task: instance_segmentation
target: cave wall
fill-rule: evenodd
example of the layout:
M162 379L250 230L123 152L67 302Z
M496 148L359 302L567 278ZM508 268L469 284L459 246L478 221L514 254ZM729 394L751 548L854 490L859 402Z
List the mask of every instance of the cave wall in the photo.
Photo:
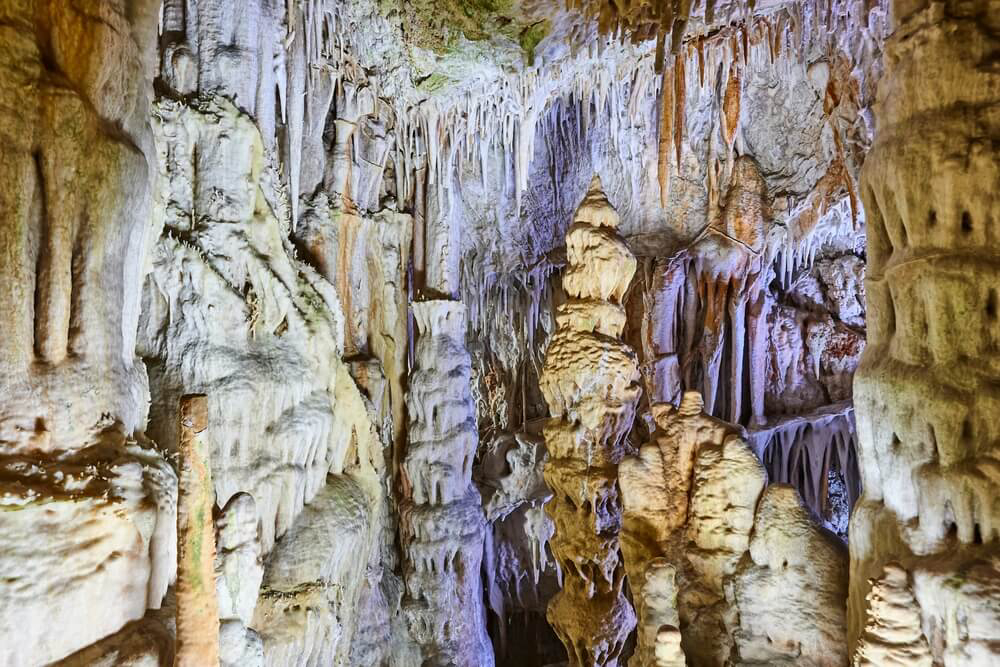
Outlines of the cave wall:
M0 664L455 665L519 664L844 664L857 647L858 664L988 664L997 635L992 472L995 291L990 283L998 78L989 66L1000 11L995 2L795 3L787 6L693 5L669 35L596 0L570 9L532 0L450 21L461 8L388 1L0 0L0 275L0 481L5 512L0 512ZM621 23L651 39L630 43L607 33Z

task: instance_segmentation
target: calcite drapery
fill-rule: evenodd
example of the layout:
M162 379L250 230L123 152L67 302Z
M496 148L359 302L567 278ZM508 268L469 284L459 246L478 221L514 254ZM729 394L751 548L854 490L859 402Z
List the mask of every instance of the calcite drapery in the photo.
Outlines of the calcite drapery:
M47 665L114 633L160 604L176 570L176 475L161 453L142 436L149 396L146 372L135 353L141 275L157 217L151 214L154 151L149 119L152 76L147 56L155 44L156 2L97 0L86 3L0 1L0 467L0 665Z
M549 603L548 618L568 650L571 666L615 665L635 624L635 613L623 593L625 572L620 561L618 535L622 524L616 469L626 452L625 438L631 428L640 391L637 361L634 352L619 339L626 320L622 300L635 271L635 260L616 230L620 219L594 180L566 237L568 263L562 283L570 299L558 309L556 330L546 355L539 384L552 416L543 430L550 457L543 474L555 497L546 507L557 528L550 544L564 575L564 588Z
M1000 486L997 476L1000 402L1000 329L997 300L1000 266L997 260L1000 168L995 146L1000 138L1000 72L991 64L999 47L1000 7L995 0L930 2L917 0L893 2L894 33L886 44L886 70L880 83L876 109L880 127L862 174L862 196L868 217L868 283L869 341L855 383L860 468L864 492L852 517L850 631L852 645L867 625L863 660L880 652L872 643L880 640L877 595L866 615L868 588L890 562L907 573L934 662L955 665L996 664L1000 658L1000 613L996 604L1000 565Z
M653 401L677 402L684 388L700 388L709 413L740 423L763 420L767 364L768 314L772 303L766 288L771 276L766 238L766 185L755 162L747 156L736 158L724 209L695 242L668 261L658 265L647 301L643 330L644 355L650 359L650 385ZM750 405L743 406L744 393L749 393Z
M461 667L488 666L494 662L492 647L487 636L480 573L485 523L480 497L471 482L472 466L478 441L474 404L471 395L471 361L464 342L466 326L464 305L457 301L432 300L412 304L418 332L407 403L411 420L408 447L403 463L407 499L400 504L400 525L404 555L405 597L402 604L410 629L423 654L424 664L446 664Z

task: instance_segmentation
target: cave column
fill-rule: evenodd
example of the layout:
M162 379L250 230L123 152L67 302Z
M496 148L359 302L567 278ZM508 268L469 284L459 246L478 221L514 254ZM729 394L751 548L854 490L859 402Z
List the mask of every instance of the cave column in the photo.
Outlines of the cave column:
M204 395L187 395L181 398L180 417L177 525L178 550L177 577L177 649L174 662L175 667L192 667L219 664L219 614L215 580L215 529L213 514L215 492L213 487L208 451L199 436L208 426L207 399Z
M466 307L459 301L435 300L412 304L417 327L417 340L407 399L410 422L408 447L403 460L404 498L400 505L400 526L404 556L405 594L402 607L412 634L423 654L424 664L445 664L460 667L491 667L495 660L487 633L480 570L486 525L480 495L471 482L472 466L478 444L478 431L471 391L471 359L465 347Z
M539 385L552 414L543 431L550 458L543 474L554 495L546 508L556 527L550 544L564 576L563 588L550 602L546 616L567 648L571 666L617 665L626 640L636 624L635 612L623 593L625 573L618 550L622 511L617 480L618 466L626 452L625 438L631 428L640 391L636 354L620 340L626 317L622 301L636 268L636 261L617 231L620 218L608 202L596 177L566 237L568 264L562 281L569 299L557 312L557 329L547 352Z
M853 645L867 624L867 656L879 654L871 642L886 634L870 624L886 623L881 591L892 588L902 600L912 590L935 662L950 664L994 664L999 660L1000 614L995 604L1000 509L996 443L1000 438L1000 323L998 316L1000 221L999 170L996 149L1000 135L1000 72L992 64L1000 45L1000 4L995 0L929 2L920 0L898 0L893 3L894 32L885 45L885 71L880 81L876 109L879 131L862 173L862 191L868 224L868 343L855 382L860 468L865 489L851 522L850 640Z

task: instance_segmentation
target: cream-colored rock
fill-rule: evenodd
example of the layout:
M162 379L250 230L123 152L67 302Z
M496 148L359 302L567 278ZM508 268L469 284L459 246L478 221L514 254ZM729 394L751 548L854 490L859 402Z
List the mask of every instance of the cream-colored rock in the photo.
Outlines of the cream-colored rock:
M683 630L685 650L694 664L724 664L728 657L735 611L725 600L725 585L748 546L757 499L766 481L763 469L748 447L739 439L735 427L705 415L700 394L687 391L677 409L668 404L653 406L658 428L653 441L642 446L637 456L624 459L619 472L625 510L622 548L631 581L643 581L656 566L673 568L678 578L676 607L679 621L659 621L657 613L647 620L644 610L652 604L646 600L646 587L632 587L641 614L637 651L633 661L636 665L653 665L660 627L667 624Z
M739 613L739 626L734 633L737 657L733 661L741 665L796 665L824 667L842 666L848 662L848 651L843 639L846 635L847 557L843 544L833 535L820 528L809 514L794 487L774 484L765 490L758 506L747 558L739 565L734 577L733 592Z
M346 664L354 631L359 621L359 601L364 572L378 525L371 515L370 500L360 485L348 476L331 476L313 501L307 505L290 531L280 539L267 559L263 586L251 626L262 637L265 665Z
M335 432L334 395L338 389L344 320L334 288L296 256L287 237L286 222L278 218L286 194L276 186L276 167L267 160L258 127L224 98L210 98L193 105L165 99L157 103L155 125L159 148L161 197L166 216L164 233L154 250L143 296L144 320L137 345L150 371L154 394L148 431L165 444L176 442L176 401L181 393L203 392L208 394L210 420L204 437L211 447L212 474L218 503L223 506L237 493L251 493L258 514L262 552L268 552L326 481L327 472L342 472L350 443L350 432Z
M995 619L995 560L1000 552L997 459L1000 359L997 354L997 282L1000 270L995 253L1000 204L995 188L982 185L1000 182L1000 167L994 147L1000 132L996 120L1000 81L997 72L980 64L998 49L996 2L893 2L894 32L885 45L885 72L880 81L876 108L878 133L862 174L862 196L868 218L867 285L869 339L855 383L859 459L864 491L851 523L850 643L854 647L866 626L879 623L869 590L890 562L908 573L934 663L953 665L991 664L1000 660L1000 626Z
M160 452L142 437L149 396L146 373L134 350L142 265L155 231L157 215L151 210L154 153L148 113L153 73L148 56L155 47L156 2L97 1L85 3L0 1L0 296L0 505L0 664L21 667L55 662L117 631L159 605L174 575L176 478Z
M735 427L705 415L699 393L687 392L678 408L668 404L653 406L658 429L652 441L622 463L619 473L625 509L622 547L631 582L645 581L647 585L631 587L641 615L634 665L656 665L658 660L687 660L696 665L804 664L831 665L846 663L847 653L844 643L847 564L843 544L816 525L794 488L774 484L765 491L766 476L762 465Z
M0 636L10 639L0 644L0 664L11 667L48 664L112 634L133 619L142 618L148 608L158 607L176 573L176 521L177 475L157 450L129 442L103 448L82 459L70 458L60 462L2 461L5 481L2 486L0 524L5 538L0 546ZM102 613L79 613L96 605ZM57 621L60 632L51 631Z
M626 640L635 625L635 613L622 592L625 574L618 552L618 534L621 529L621 510L616 469L625 453L624 439L631 427L639 394L639 374L634 352L618 339L625 317L602 319L602 313L620 306L637 264L616 230L618 219L595 178L566 237L569 265L562 283L571 300L557 315L559 325L547 351L539 383L552 416L543 430L549 455L544 471L545 480L555 496L545 507L556 528L549 544L565 578L563 588L549 603L548 619L566 648L571 666L617 665Z
M684 667L686 661L681 644L681 634L678 628L680 622L677 607L677 597L676 570L664 559L654 559L647 567L644 579L641 583L641 607L638 612L640 620L637 639L639 662L643 661L643 655L648 660L649 647L652 647L652 664L656 667Z
M221 511L216 521L217 534L216 583L220 619L237 619L245 626L252 619L264 571L258 533L257 511L253 497L246 493L240 493L233 497Z
M907 571L895 564L887 564L883 576L873 583L868 596L869 614L866 626L852 661L855 667L897 666L929 667L934 663L921 626L920 611L908 580Z

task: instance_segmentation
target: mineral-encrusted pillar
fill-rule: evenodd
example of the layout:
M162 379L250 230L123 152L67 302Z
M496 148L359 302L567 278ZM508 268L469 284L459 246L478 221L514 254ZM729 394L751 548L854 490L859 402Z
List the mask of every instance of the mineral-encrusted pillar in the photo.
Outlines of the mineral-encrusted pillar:
M936 2L901 0L893 2L894 34L888 39L876 106L878 132L861 177L868 232L868 344L855 380L859 456L864 492L851 520L850 640L853 645L868 622L866 656L877 655L881 609L870 610L865 595L892 562L894 596L904 600L912 592L935 664L978 665L1000 664L1000 609L996 604L1000 567L1000 478L998 474L1000 415L1000 167L996 148L1000 139L1000 73L995 64L1000 47L1000 1L986 0Z
M219 664L219 615L214 571L215 553L215 531L213 519L214 494L207 448L198 436L207 428L207 398L203 395L187 395L181 398L180 412L179 465L177 526L178 554L176 595L177 613L177 646L174 667L201 667Z
M424 664L463 667L489 667L495 663L491 644L487 635L480 572L485 526L480 496L471 481L472 466L479 439L471 389L471 360L465 346L466 317L464 305L457 301L437 300L413 303L418 335L407 403L410 419L409 444L403 463L405 491L409 497L401 504L400 517L406 587L403 607L412 635L421 648Z
M601 191L596 177L566 237L568 264L562 282L570 300L559 308L555 330L539 383L552 415L543 430L550 457L543 474L555 497L546 507L557 528L550 544L564 574L564 587L551 601L546 616L567 648L571 665L616 665L625 641L636 624L635 613L622 591L625 573L618 550L622 513L617 480L618 465L626 453L625 437L631 428L640 391L636 354L619 339L627 317L621 303L637 266L635 259L617 232L619 217Z

